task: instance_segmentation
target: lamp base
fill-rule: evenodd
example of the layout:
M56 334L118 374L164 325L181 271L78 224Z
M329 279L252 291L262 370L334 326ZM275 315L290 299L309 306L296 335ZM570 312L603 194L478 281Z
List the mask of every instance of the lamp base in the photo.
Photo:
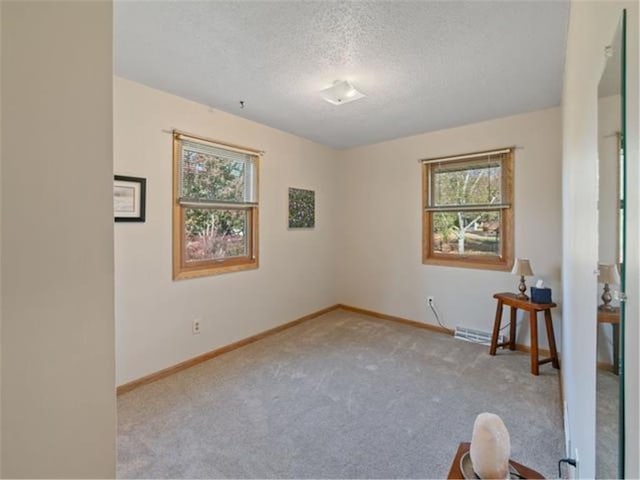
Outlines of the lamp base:
M612 296L610 290L609 284L604 282L604 286L603 293L601 297L603 302L598 308L599 311L607 312L611 312L616 311L614 307L609 304L612 300Z
M519 294L517 294L516 298L520 300L529 300L529 297L525 294L526 290L525 278L523 274L520 279L519 288Z
M618 307L615 307L609 304L602 304L598 306L598 310L604 312L616 312L618 311Z

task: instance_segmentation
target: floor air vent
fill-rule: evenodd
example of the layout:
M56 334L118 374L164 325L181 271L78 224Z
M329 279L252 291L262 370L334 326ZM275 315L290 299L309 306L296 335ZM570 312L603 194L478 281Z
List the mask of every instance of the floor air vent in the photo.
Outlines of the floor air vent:
M491 341L491 333L462 327L456 327L455 332L454 338L474 343L485 345L490 345ZM505 342L505 337L499 334L498 343L502 343Z

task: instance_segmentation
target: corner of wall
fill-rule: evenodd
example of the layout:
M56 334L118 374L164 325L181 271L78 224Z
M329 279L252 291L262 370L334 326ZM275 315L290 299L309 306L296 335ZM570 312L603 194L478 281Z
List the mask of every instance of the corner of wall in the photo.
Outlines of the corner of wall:
M334 286L335 290L335 304L346 304L345 292L348 287L345 273L348 259L348 255L344 248L349 235L348 222L344 214L347 198L346 193L348 186L347 174L344 173L349 170L348 154L348 150L334 150L334 198L335 204L333 213L334 221L334 254L333 265L335 282Z

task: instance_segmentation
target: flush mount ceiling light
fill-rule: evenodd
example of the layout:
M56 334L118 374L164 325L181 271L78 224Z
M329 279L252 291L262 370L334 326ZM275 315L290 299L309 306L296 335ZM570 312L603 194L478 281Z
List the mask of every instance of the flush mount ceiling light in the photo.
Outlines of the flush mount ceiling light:
M322 98L333 105L340 105L354 101L363 98L365 95L360 92L349 82L345 80L346 81L335 81L333 85L330 87L321 91Z

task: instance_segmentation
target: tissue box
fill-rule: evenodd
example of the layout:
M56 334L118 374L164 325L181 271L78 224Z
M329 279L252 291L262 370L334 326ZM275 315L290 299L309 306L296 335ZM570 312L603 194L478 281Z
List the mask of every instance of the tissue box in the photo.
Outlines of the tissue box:
M548 303L552 303L551 294L551 288L543 288L531 287L531 302L536 303L544 304Z

